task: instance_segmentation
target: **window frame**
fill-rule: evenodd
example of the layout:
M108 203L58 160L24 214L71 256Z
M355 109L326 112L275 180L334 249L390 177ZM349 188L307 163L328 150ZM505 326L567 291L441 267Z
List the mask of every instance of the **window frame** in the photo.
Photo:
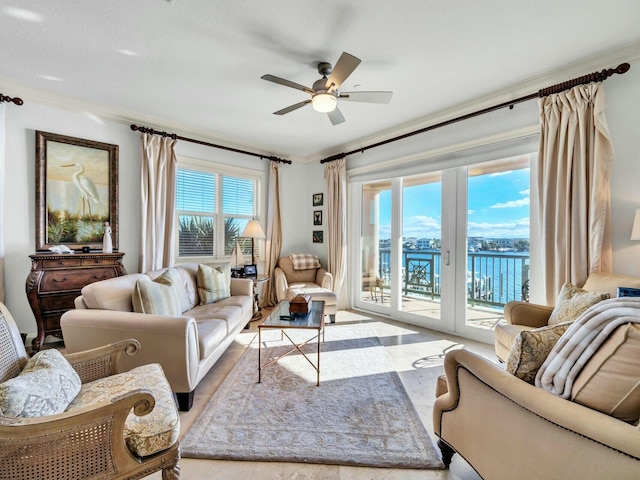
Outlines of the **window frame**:
M249 220L256 219L262 224L264 203L262 190L265 180L265 172L248 168L244 168L182 156L178 156L176 168L176 183L178 170L191 170L214 175L215 192L214 199L214 212L196 212L178 209L177 200L175 208L175 257L177 263L208 262L220 263L229 262L232 254L225 254L224 249L225 240L224 236L225 232L224 223L226 217L230 217ZM211 255L196 255L180 256L179 243L180 233L179 228L181 215L210 216L214 217L214 250ZM231 215L223 213L223 190L222 185L224 177L234 177L253 181L254 197L253 213L249 215ZM263 258L264 243L256 240L255 247L255 255L259 258ZM243 250L247 249L243 243ZM249 254L247 250L245 257Z

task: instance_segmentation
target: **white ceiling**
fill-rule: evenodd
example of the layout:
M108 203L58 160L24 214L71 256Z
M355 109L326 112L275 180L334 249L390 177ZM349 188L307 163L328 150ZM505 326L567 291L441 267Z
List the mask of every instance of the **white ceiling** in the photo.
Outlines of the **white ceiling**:
M640 0L357 0L107 0L0 0L0 93L59 104L64 101L93 113L170 130L176 133L303 161L327 156L416 125L434 113L516 85L614 49L640 46ZM391 90L395 93L389 105L340 102L346 122L337 126L308 106L283 116L272 115L274 111L309 98L306 93L259 79L266 72L310 87L319 77L316 67L319 60L334 63L344 50L363 60L340 90Z

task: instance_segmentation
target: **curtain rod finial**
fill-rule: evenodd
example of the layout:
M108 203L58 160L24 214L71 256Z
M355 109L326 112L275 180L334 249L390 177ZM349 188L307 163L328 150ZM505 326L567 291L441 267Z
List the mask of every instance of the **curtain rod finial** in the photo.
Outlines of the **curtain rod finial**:
M623 74L629 71L630 67L630 64L625 62L625 63L620 64L615 70L615 73L619 74Z

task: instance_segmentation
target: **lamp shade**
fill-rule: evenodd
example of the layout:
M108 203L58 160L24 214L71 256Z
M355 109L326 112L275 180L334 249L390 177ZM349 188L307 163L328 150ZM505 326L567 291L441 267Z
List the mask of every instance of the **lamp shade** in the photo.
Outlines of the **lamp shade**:
M242 237L264 239L262 238L267 238L260 224L257 220L252 220L248 222L240 236Z
M634 222L633 223L631 235L631 240L640 240L640 208L638 208L635 212Z

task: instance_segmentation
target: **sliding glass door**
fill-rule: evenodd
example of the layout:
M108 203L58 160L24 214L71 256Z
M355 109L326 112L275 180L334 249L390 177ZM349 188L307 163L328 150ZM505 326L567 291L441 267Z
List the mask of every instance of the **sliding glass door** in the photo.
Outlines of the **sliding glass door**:
M529 257L529 168L532 155L511 157L438 171L383 180L353 184L354 213L359 216L359 230L352 233L358 237L359 260L351 267L359 272L353 283L355 291L354 302L356 307L392 316L402 321L442 330L455 331L477 340L491 341L493 326L502 319L503 306L507 301L525 299L528 291Z

